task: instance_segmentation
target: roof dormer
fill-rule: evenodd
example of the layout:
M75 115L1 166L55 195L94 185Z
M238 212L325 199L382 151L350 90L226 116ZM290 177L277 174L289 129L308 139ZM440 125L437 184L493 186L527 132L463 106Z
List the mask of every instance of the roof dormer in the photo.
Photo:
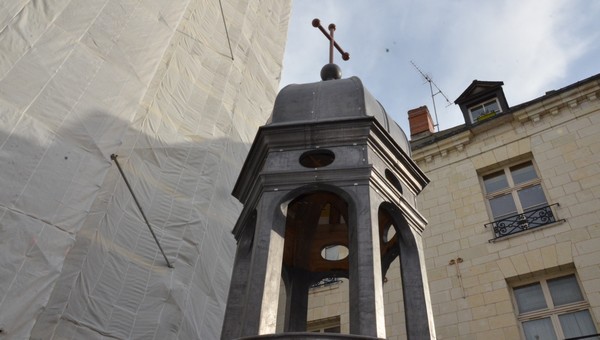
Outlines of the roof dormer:
M468 88L455 100L455 104L458 104L463 114L466 125L474 125L500 114L508 111L509 108L502 88L503 82L499 81L484 81L474 80Z

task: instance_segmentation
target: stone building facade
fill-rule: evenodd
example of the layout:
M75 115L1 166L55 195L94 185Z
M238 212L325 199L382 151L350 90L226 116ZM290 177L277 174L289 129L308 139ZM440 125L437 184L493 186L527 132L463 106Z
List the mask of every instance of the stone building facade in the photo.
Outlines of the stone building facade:
M414 126L412 140L413 157L432 181L419 199L419 207L430 223L424 234L427 267L437 332L439 339L511 339L528 338L552 339L554 334L559 339L600 333L600 156L600 74L522 104L508 107L502 93L501 82L474 82L457 100L465 116L466 124L437 133ZM427 116L426 108L419 108L408 114Z
M504 96L501 82L474 81L457 100L465 117L465 124L435 133L427 107L410 110L412 156L431 181L418 199L418 207L429 222L422 236L437 339L537 339L560 339L600 333L600 172L600 75L596 75L525 103L511 107ZM310 302L308 329L318 331L326 330L346 332L348 320L347 284L342 280L313 288ZM398 272L389 270L384 285L387 339L405 339L403 296Z

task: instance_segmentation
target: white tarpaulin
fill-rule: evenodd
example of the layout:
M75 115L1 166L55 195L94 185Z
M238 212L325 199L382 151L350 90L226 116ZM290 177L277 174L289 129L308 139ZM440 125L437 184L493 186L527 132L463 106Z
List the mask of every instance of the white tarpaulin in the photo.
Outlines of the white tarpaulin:
M230 233L241 207L230 194L257 127L267 120L277 91L291 3L287 1L229 0L215 0L9 0L0 3L0 339L217 339L220 332L236 243ZM173 268L168 268L110 155L115 153ZM222 16L226 17L231 52Z

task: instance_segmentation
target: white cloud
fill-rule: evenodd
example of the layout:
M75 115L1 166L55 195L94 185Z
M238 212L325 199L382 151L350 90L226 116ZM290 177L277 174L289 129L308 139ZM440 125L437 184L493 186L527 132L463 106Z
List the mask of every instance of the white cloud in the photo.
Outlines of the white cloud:
M361 77L366 86L406 131L407 127L406 110L425 104L432 110L429 87L408 61L413 60L430 75L452 101L475 79L503 81L509 104L515 105L542 95L548 90L563 87L600 71L600 19L600 3L578 0L531 0L483 1L467 0L445 1L387 1L369 2L353 0L339 1L318 1L302 0L294 3L282 83L318 81L321 66L327 62L327 41L310 23L314 17L319 17L325 26L331 22L337 23L336 39L351 55L351 61L343 62L336 55L336 61L342 68L345 76L356 75ZM446 128L462 123L462 116L456 106L445 108L441 96L436 96L440 126Z
M573 19L566 10L569 5L563 1L544 1L544 7L535 1L513 1L501 3L489 2L479 7L475 15L465 13L458 18L457 25L452 28L446 38L446 46L458 56L452 60L454 67L451 73L453 78L468 81L475 78L488 80L504 80L507 88L512 88L514 93L513 99L519 102L539 96L544 88L548 84L564 76L570 63L584 53L585 43L574 38L567 32L569 21ZM460 36L466 37L461 42Z

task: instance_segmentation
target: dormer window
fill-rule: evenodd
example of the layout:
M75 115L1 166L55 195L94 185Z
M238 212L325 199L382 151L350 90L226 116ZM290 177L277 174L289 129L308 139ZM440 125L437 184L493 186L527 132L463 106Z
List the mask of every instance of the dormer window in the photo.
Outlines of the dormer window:
M464 117L467 126L476 124L488 119L492 118L500 114L509 112L509 107L502 89L503 82L499 81L484 81L474 80L470 86L456 99L455 103L459 105Z
M494 116L502 111L498 102L497 97L491 100L481 104L479 104L469 108L469 111L472 123L476 123L484 120Z

